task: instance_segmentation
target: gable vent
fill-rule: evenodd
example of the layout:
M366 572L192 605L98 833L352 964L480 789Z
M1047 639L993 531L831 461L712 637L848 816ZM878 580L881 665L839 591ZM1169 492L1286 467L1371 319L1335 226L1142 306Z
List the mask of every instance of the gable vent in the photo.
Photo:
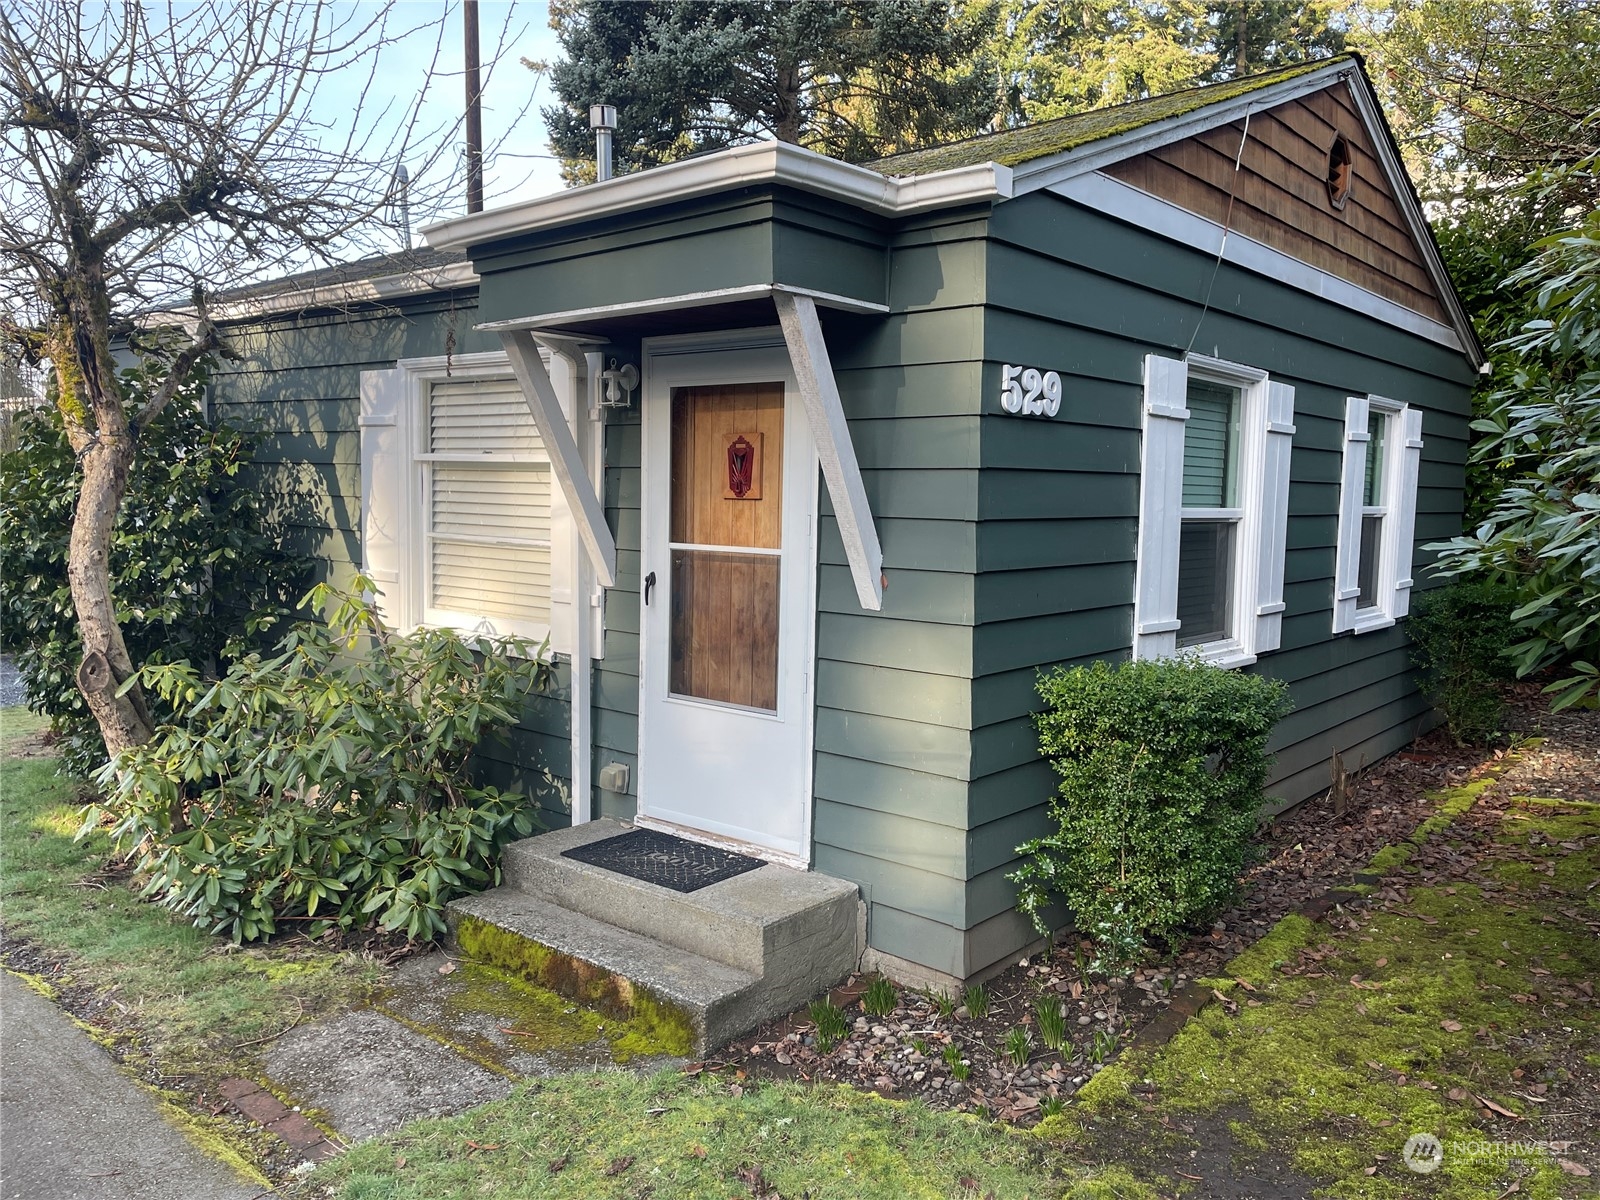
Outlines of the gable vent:
M1343 210L1350 195L1354 180L1353 162L1349 144L1342 135L1337 135L1329 149L1326 176L1326 180L1330 202L1336 210Z

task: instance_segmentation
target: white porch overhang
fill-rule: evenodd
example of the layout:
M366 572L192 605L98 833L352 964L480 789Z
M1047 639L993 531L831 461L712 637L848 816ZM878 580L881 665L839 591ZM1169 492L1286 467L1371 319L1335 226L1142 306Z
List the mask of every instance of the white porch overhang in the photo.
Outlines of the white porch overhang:
M579 538L602 586L613 587L616 576L616 545L605 519L599 481L589 475L537 346L540 342L569 355L576 344L603 345L602 338L572 330L571 326L768 298L773 300L799 388L802 406L813 436L859 602L865 610L879 611L883 594L882 552L818 315L819 305L857 313L888 313L887 305L776 284L759 284L542 314L480 324L477 329L499 335L551 459L552 472L568 503Z

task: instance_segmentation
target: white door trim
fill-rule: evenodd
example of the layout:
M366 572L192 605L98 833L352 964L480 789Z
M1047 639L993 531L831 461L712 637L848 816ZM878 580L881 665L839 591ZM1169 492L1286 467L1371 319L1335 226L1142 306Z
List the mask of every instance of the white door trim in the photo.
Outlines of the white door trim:
M807 467L785 478L784 503L802 505L809 537L803 551L792 559L804 575L783 593L806 598L804 604L780 608L782 622L797 621L795 653L803 673L797 718L803 743L800 789L800 834L797 845L780 849L751 843L717 830L693 828L650 812L652 770L670 770L670 760L659 747L652 751L651 706L665 701L652 698L652 622L640 596L638 768L636 823L803 869L809 867L813 848L816 649L819 465L812 437ZM661 434L658 423L671 421L667 406L672 385L752 382L780 378L784 381L786 418L809 430L782 330L775 327L644 338L641 350L641 575L650 569L642 555L660 550L650 522L659 522L664 537L669 482L656 477L651 447ZM657 670L665 668L665 653L656 657ZM769 720L762 714L750 712L752 719Z

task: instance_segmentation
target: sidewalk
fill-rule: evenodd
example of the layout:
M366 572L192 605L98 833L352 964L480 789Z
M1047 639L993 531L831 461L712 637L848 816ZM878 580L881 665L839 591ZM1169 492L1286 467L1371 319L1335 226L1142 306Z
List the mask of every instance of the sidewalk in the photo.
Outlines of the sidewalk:
M265 1185L243 1179L223 1163L210 1159L164 1118L156 1101L118 1070L110 1058L49 1001L8 972L0 970L0 1197L9 1200L246 1200L270 1194Z

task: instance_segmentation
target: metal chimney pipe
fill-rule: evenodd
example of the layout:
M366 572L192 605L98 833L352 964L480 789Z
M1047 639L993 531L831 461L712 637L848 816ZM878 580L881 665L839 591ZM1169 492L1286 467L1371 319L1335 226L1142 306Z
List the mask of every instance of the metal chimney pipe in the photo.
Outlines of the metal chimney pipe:
M617 123L617 112L615 107L610 105L592 105L589 111L590 125L596 136L596 182L602 182L612 178L613 155L612 144L612 135Z
M403 163L396 167L394 178L398 193L398 204L399 218L404 249L409 251L412 247L409 201L409 171Z

